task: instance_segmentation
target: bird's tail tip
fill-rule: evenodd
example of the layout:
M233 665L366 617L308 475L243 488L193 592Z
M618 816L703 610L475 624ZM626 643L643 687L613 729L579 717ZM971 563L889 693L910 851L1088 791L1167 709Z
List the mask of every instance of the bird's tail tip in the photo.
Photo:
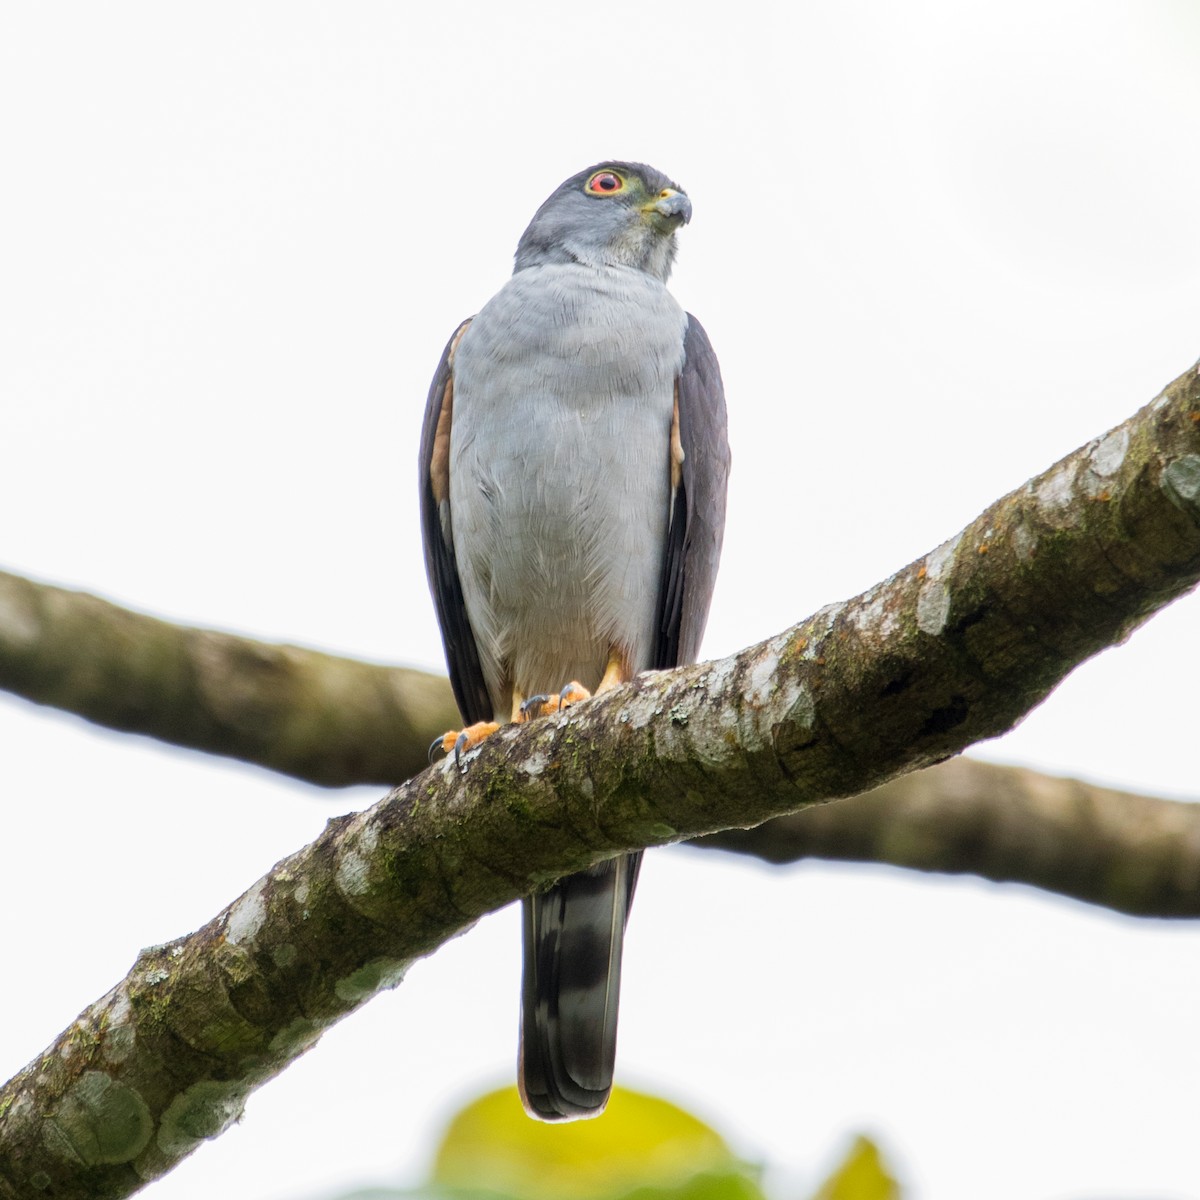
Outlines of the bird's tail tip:
M531 1062L522 1039L518 1065L518 1090L522 1104L528 1116L538 1121L554 1123L591 1119L603 1115L609 1099L612 1085L599 1090L561 1089L541 1071L540 1065ZM538 1077L538 1087L530 1087L530 1074Z

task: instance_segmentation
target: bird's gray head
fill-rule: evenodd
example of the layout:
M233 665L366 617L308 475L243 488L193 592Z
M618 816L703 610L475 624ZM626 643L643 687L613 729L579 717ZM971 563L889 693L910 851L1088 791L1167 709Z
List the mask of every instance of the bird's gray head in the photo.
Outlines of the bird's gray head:
M622 266L638 269L666 281L676 253L675 231L691 218L691 204L686 194L664 174L644 164L609 161L593 166L563 182L540 207L521 238L516 252L515 271L550 263L577 263L590 266Z

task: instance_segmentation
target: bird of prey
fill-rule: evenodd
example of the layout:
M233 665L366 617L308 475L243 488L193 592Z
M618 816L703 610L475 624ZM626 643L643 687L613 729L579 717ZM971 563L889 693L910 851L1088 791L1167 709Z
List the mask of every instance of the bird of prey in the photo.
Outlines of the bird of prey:
M665 286L676 252L676 232L692 216L690 198L661 172L644 164L608 161L566 179L543 203L518 242L513 276L476 316L459 325L443 353L429 392L421 441L419 479L426 566L455 696L467 728L434 743L457 757L505 722L523 720L630 680L636 673L695 661L707 615L722 541L729 458L723 388L716 358L701 324L678 305ZM622 941L641 854L628 854L567 877L524 901L524 959L519 1077L522 1098L529 1115L549 1121L599 1115L612 1087Z

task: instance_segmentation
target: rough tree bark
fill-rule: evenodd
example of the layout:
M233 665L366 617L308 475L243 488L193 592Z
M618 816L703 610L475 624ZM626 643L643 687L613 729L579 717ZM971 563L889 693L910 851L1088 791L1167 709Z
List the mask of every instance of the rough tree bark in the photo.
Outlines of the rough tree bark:
M408 965L492 910L567 872L623 851L750 825L830 799L858 793L1011 727L1079 662L1116 641L1200 579L1200 372L1194 367L1136 416L1000 501L950 541L860 597L825 609L784 633L725 660L645 676L571 711L499 733L471 755L465 775L447 763L417 777L365 812L331 822L319 840L283 861L204 928L167 946L144 951L128 978L84 1012L48 1051L0 1090L0 1196L115 1197L131 1194L235 1119L249 1093L312 1044L324 1028L400 978Z

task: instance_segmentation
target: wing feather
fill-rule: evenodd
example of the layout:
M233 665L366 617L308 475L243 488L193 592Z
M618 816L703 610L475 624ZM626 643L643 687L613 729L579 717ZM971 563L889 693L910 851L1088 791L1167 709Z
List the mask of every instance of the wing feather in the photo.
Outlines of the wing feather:
M451 684L460 711L466 724L493 719L492 708L473 631L469 623L455 557L449 495L449 442L453 405L453 352L471 320L466 320L458 328L446 346L433 379L425 410L418 462L421 520L427 577L437 613Z
M680 446L683 452L679 483L673 492L671 521L664 551L658 627L653 666L662 669L696 661L714 588L724 530L726 494L730 460L724 391L718 362L704 329L696 318L688 313L684 364L676 384Z

